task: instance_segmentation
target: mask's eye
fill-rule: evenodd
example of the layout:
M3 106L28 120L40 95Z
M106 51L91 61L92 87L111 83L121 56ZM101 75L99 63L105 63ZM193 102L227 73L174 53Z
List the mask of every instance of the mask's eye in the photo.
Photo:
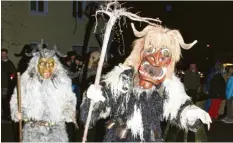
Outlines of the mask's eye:
M149 49L148 48L146 52L149 53L154 53L156 50L154 47L150 46Z
M170 52L169 52L168 48L162 48L161 52L164 57L169 57L170 56Z
M50 62L49 65L50 67L54 67L54 63L52 62Z
M45 66L45 62L41 62L40 61L39 66Z

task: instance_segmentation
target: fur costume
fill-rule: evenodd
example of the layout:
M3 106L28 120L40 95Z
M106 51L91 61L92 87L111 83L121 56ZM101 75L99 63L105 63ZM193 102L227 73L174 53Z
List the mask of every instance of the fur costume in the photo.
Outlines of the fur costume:
M135 28L133 24L132 26L135 36L140 38L134 42L133 50L124 63L117 66L110 72L102 77L100 88L91 85L85 94L81 106L81 120L85 122L87 118L91 98L95 103L93 109L91 122L94 126L97 120L110 116L110 120L106 127L107 131L104 140L105 142L118 141L120 142L125 141L129 142L134 141L163 141L162 137L162 133L160 125L160 121L164 119L167 120L183 129L196 131L202 122L209 125L211 121L208 113L195 106L185 92L184 86L178 78L173 74L175 63L179 60L181 52L180 46L186 49L190 48L197 42L195 41L190 44L185 44L182 37L178 31L161 27L147 26L143 31L139 32Z
M33 54L33 56L26 71L22 74L20 83L21 83L22 112L22 118L25 123L23 130L23 142L68 142L68 136L66 132L65 122L74 122L75 117L76 113L76 97L72 90L72 86L71 81L62 65L56 55L60 53L56 50L52 50L39 48L39 52ZM53 58L55 67L52 74L50 78L46 79L41 76L38 71L38 63L41 58ZM16 122L19 121L18 116L17 89L15 89L10 102L11 114L12 120Z

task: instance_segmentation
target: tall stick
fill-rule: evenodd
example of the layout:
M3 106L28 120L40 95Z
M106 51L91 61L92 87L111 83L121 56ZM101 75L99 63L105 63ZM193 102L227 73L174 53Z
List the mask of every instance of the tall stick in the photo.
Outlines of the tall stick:
M22 116L21 105L21 85L20 80L21 82L20 74L21 73L17 72L17 90L18 104L18 111ZM22 142L22 119L19 119L19 141Z
M110 18L107 25L104 38L101 54L99 63L98 64L97 72L95 80L95 86L98 86L100 81L100 78L102 70L104 60L107 48L108 42L108 40L110 36L112 28L114 25L117 19L117 17L113 16L114 17L110 17ZM89 107L89 110L87 120L85 126L84 134L83 139L83 143L86 141L89 125L91 117L91 115L93 108L94 103L92 100Z

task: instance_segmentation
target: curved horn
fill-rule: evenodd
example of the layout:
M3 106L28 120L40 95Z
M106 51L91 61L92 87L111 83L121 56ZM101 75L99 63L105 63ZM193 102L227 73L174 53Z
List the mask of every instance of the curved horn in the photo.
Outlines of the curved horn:
M179 43L182 48L187 50L193 47L197 42L197 40L193 41L192 43L186 44L184 41L182 36L178 30L171 30L171 31L176 37Z
M131 26L133 30L135 36L139 38L145 36L148 32L150 30L154 28L154 27L149 25L146 27L141 31L140 32L136 30L136 29L133 23L131 23Z
M32 51L33 52L27 53L25 50L25 55L29 57L32 57L35 52L36 54L37 47L34 47Z
M62 57L66 57L68 56L64 54L59 51L56 45L53 47L53 48L55 52L56 52L58 56Z

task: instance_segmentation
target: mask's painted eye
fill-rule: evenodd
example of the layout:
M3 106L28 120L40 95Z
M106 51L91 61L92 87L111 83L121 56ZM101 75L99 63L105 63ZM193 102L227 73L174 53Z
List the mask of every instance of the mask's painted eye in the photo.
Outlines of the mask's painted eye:
M170 56L170 52L169 52L168 48L164 48L166 47L162 48L161 52L164 57L169 57Z
M45 66L45 62L41 62L40 61L39 66Z
M50 67L54 67L54 63L52 62L50 62L49 65Z
M153 53L157 50L151 46L150 45L149 50L148 48L146 52L149 53Z

